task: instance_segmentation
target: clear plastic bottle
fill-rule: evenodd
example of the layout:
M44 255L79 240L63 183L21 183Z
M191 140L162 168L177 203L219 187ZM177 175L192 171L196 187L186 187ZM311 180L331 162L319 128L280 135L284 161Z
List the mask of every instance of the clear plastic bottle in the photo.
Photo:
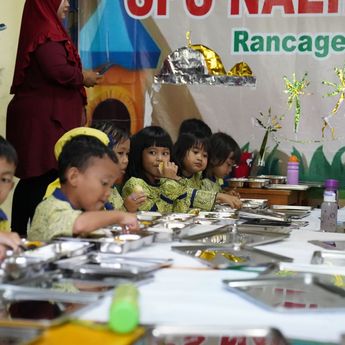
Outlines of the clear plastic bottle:
M322 204L321 205L321 218L320 229L321 231L330 232L336 232L337 230L337 220L338 204L336 198L336 194L334 191L326 190L324 192L324 199Z

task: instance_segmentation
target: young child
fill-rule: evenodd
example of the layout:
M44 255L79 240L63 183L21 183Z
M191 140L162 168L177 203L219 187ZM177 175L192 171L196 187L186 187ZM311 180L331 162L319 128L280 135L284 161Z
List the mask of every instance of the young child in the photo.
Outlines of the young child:
M142 192L135 192L130 195L123 200L119 193L122 189L124 176L128 165L128 157L130 149L130 142L129 133L121 128L115 127L111 121L95 121L91 126L107 134L108 138L109 136L110 144L117 157L119 163L121 174L115 185L112 190L111 194L109 198L109 202L113 205L115 209L120 210L132 212L136 212L141 204L146 201L146 195Z
M238 163L241 155L241 151L238 145L234 139L230 136L223 132L219 132L212 135L210 139L210 155L207 168L206 167L205 176L206 177L203 181L203 189L219 192L222 190L223 178L230 174L234 165ZM238 197L238 193L233 193L233 195Z
M194 134L190 133L184 133L180 135L174 146L174 159L179 168L179 172L182 178L179 183L187 187L210 192L213 199L217 202L229 204L233 208L237 208L241 206L240 200L237 198L221 192L221 190L209 189L205 189L203 184L202 173L206 169L208 161L209 139L204 137L200 137L196 131ZM208 196L205 192L199 191L199 197L203 198Z
M183 121L180 125L179 132L179 136L184 133L189 133L194 134L200 137L209 138L212 134L212 132L210 128L205 122L200 119L195 118L191 118Z
M187 212L192 208L197 208L205 210L212 210L216 201L216 193L190 188L180 182L181 178L177 174L178 166L170 160L172 149L172 140L168 133L160 127L156 126L150 126L141 130L131 138L131 148L129 156L129 165L126 173L127 181L124 186L122 194L124 198L136 190L144 191L148 199L139 207L139 210L152 211L158 211L163 213L175 211L176 212Z
M13 188L14 184L13 179L15 171L17 164L17 155L15 150L11 144L7 140L0 136L0 206L5 201L8 195ZM21 242L19 235L17 233L11 232L8 220L6 215L0 208L0 261L4 258L6 254L6 250L9 248L16 251Z
M89 135L79 135L72 138L64 144L58 160L58 167L61 189L56 189L53 194L39 204L36 210L31 227L27 233L30 240L48 241L57 236L70 236L84 234L112 224L118 224L135 231L138 227L137 217L133 214L114 210L103 210L107 202L113 185L120 173L116 157L113 151L98 139Z

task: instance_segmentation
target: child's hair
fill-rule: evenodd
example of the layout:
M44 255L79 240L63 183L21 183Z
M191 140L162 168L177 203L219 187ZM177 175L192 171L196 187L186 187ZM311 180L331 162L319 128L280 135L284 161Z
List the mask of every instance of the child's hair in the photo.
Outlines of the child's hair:
M207 171L209 171L213 168L223 164L229 157L229 155L233 153L233 159L235 163L239 163L241 153L241 149L237 143L232 137L227 134L222 132L219 132L212 135L210 139L209 150L210 154L208 162L208 166Z
M147 178L143 169L142 154L144 149L152 146L169 148L171 154L172 152L173 144L170 135L162 128L158 126L149 126L144 128L131 137L131 146L128 158L129 162L126 173L125 180L127 180L131 177L135 177L140 178L147 182L148 182Z
M109 138L110 142L109 145L112 149L113 148L121 142L123 142L129 139L130 138L130 134L127 130L127 129L116 127L112 121L100 120L95 120L97 121L93 121L91 127L99 130L107 134Z
M187 119L182 122L179 129L179 136L183 133L190 133L198 135L200 137L209 137L213 134L209 126L203 121L199 119L193 118L189 119Z
M65 144L59 157L58 162L58 167L59 177L61 184L66 183L66 177L65 175L68 168L75 167L81 171L85 171L90 163L90 159L94 157L102 158L107 155L114 163L118 163L118 159L112 149L105 145L98 139L94 137L86 135L81 135L74 137Z
M179 173L181 173L181 170L184 168L183 163L185 157L188 151L194 148L202 149L208 153L209 149L209 139L206 137L201 137L197 134L189 133L182 133L178 138L174 146L173 151L173 159L179 168Z
M16 167L18 163L18 159L16 151L10 142L5 139L4 137L0 136L0 158L4 158L6 159L8 163L13 163Z

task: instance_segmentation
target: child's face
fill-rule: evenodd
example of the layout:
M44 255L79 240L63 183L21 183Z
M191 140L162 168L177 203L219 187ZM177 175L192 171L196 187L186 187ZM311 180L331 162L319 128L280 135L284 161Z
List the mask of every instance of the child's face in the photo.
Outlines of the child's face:
M230 174L230 173L232 170L232 168L235 164L235 162L233 158L233 154L230 154L228 158L224 161L224 163L218 166L214 167L212 172L215 177L219 178L223 178Z
M184 158L183 163L183 173L187 176L205 170L205 169L207 165L208 154L207 153L203 148L196 146L187 151L187 152Z
M73 194L68 196L74 207L88 211L94 211L103 209L105 203L107 202L111 192L111 189L115 181L121 175L119 165L114 163L107 155L101 158L95 157L91 158L89 165L83 172L75 168L70 169L75 169L74 174L70 173L68 181L72 185L71 192Z
M159 179L161 175L159 171L159 164L162 162L170 162L170 150L165 147L160 147L152 146L143 150L142 157L142 162L144 171L146 175L150 182L154 183L158 179Z
M14 185L13 179L16 167L15 167L14 163L11 163L6 160L6 158L0 158L0 204L2 204L6 199L9 193L12 189Z
M128 158L130 147L130 140L128 139L124 141L121 141L115 146L114 151L119 161L119 165L121 172L122 175L124 175L126 171L128 164Z

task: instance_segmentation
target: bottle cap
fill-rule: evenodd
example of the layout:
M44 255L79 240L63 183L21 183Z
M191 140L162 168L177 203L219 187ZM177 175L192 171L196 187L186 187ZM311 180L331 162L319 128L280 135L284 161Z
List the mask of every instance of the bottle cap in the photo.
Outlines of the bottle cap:
M326 181L325 179L324 187L330 189L338 189L339 187L339 181L335 179L327 179Z

